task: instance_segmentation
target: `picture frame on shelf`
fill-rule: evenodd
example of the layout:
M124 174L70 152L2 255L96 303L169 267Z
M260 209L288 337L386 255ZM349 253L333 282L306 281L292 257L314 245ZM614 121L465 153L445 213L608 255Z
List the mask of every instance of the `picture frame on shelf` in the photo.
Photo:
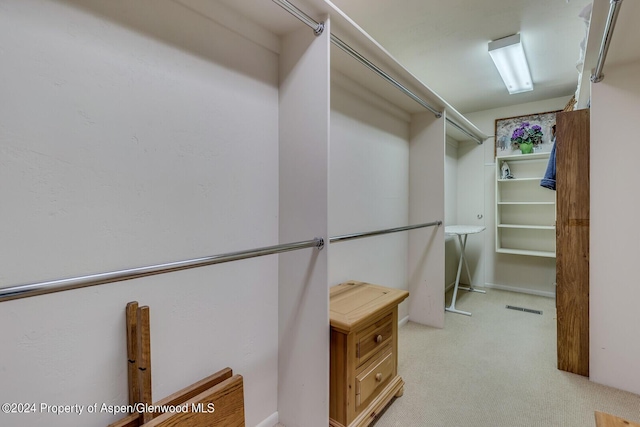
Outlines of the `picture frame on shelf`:
M515 131L523 125L529 124L526 128L540 127L542 134L540 141L534 145L533 152L537 153L550 152L552 147L552 127L556 121L556 114L562 110L525 115L498 119L495 120L495 134L494 157L500 157L521 154L519 143L511 140Z

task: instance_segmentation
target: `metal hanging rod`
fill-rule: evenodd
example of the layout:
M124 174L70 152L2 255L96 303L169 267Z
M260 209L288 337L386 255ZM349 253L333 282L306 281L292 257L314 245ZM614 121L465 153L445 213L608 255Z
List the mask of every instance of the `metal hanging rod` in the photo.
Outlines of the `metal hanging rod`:
M603 69L613 33L622 2L622 0L610 0L610 6L605 28L596 67L590 78L592 83L598 83L604 79Z
M379 230L367 232L358 233L336 236L329 238L329 242L332 243L374 236L404 231L434 226L440 226L442 223L442 221L435 221L433 222L413 225Z
M324 247L324 238L315 238L312 240L278 245L199 258L175 262L115 271L38 283L19 285L0 289L0 302L69 290L99 285L138 278L194 268L255 257L314 247L320 250Z
M388 82L407 95L419 104L434 114L438 118L442 118L442 113L431 106L389 75L374 64L336 36L331 33L330 38L331 42L338 47Z
M337 37L331 33L330 41L355 59L377 74L431 112L438 118L442 117L442 113L427 103L370 61ZM318 35L322 33L316 30L320 24L324 30L324 24L316 21L311 18L299 9L286 0L272 0L307 25L313 29L315 34Z
M470 132L463 128L455 122L447 117L446 119L448 123L467 135L476 141L479 145L483 144L483 140L470 133Z

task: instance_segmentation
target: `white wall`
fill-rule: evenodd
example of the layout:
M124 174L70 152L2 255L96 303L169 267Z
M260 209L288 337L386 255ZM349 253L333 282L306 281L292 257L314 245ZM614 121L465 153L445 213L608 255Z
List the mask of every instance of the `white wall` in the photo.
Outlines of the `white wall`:
M640 239L640 230L637 226L639 212L637 183L640 179L640 171L635 154L637 143L637 124L640 111L640 86L637 79L640 74L640 61L625 66L607 67L604 81L592 85L591 112L591 156L590 173L591 177L590 232L590 377L593 381L640 394L640 312L637 305L640 300L640 288L636 279L638 246Z
M278 243L278 56L171 1L124 1L64 2L3 0L0 15L0 100L0 236L0 287L204 256ZM0 401L60 404L127 403L127 386L124 311L127 302L134 300L151 307L153 390L155 401L228 365L244 376L247 425L254 425L276 412L278 377L278 258L266 257L113 284L1 303ZM0 415L1 426L103 426L120 417L110 415Z
M332 76L331 97L331 130L329 212L329 235L334 236L408 225L409 133L409 116L356 84L333 72ZM403 232L331 244L329 271L329 285L333 286L349 280L355 280L373 283L393 288L408 290L407 275L408 232ZM408 305L406 301L399 306L399 320L408 316Z
M485 266L477 271L484 271L484 278L479 276L476 283L485 283L485 286L552 297L555 295L555 258L548 258L495 253L495 174L494 139L490 138L482 145L467 144L468 152L464 154L473 160L473 164L478 165L484 158L484 173L476 176L462 177L462 171L478 171L477 167L463 167L459 161L459 182L464 182L467 195L484 193L484 223L488 229L482 234L483 246L478 263L478 267ZM547 100L465 114L468 119L488 134L494 135L495 119L559 110L565 106L570 97L560 97ZM458 218L471 221L476 217L478 201L468 206L464 201L465 195L458 202ZM468 245L474 245L470 239Z

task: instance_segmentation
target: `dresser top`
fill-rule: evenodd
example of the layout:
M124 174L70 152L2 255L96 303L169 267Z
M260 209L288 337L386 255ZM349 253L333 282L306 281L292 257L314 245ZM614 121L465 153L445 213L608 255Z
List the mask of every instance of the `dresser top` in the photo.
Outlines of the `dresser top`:
M353 281L349 281L330 288L330 323L332 327L348 332L356 328L368 320L377 313L381 313L391 309L396 306L409 296L409 292L404 290L395 289L363 282Z

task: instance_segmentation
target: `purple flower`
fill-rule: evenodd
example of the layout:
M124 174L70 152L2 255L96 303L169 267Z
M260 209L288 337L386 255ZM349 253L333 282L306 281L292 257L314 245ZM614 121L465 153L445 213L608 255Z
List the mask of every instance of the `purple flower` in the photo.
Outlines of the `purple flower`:
M530 122L524 122L512 132L511 142L524 143L532 143L536 145L540 143L543 135L541 127L538 125L530 126Z
M518 128L513 132L511 140L512 139L513 140L520 138L524 135L524 131L522 128Z

